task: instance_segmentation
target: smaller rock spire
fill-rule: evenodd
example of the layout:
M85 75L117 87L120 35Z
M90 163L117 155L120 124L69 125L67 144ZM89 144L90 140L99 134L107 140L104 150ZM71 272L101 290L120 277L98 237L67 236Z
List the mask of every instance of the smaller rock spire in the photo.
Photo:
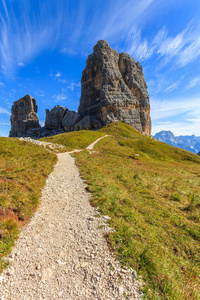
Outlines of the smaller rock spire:
M12 112L11 119L11 130L9 136L12 137L20 137L24 135L28 130L35 128L40 128L37 112L37 104L35 99L31 96L27 94L27 95L14 102L14 103L11 109L11 114Z

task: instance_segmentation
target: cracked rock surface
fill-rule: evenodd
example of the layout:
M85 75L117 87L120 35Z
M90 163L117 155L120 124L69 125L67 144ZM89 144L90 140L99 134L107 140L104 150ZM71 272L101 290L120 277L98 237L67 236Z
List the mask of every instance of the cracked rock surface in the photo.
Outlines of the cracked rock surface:
M97 217L98 210L92 207L89 202L90 195L85 189L86 186L80 176L74 160L69 153L60 153L53 172L48 178L42 194L41 203L35 215L30 222L22 231L20 237L17 241L10 256L10 266L0 275L0 300L10 299L14 300L29 299L82 299L100 299L98 300L121 299L140 299L141 280L136 280L137 275L135 271L131 269L122 268L109 251L104 235L112 231L107 224L109 218L105 216L101 216Z

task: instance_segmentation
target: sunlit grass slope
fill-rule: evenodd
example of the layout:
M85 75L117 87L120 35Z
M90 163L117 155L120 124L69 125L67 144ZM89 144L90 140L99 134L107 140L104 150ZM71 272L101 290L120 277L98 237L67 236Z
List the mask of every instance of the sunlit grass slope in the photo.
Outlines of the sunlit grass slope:
M68 150L77 149L82 149L86 148L86 147L97 139L101 137L106 134L99 131L80 130L80 131L69 132L61 134L56 135L51 137L42 138L39 140L59 144L65 146Z
M14 242L18 235L20 227L31 217L37 206L41 195L41 191L47 177L53 169L53 166L57 160L56 155L50 153L42 148L27 142L14 139L4 138L0 138L0 272L5 263L2 259L10 250Z
M82 151L76 155L76 162L84 178L88 181L89 189L92 193L92 203L100 208L103 214L109 215L111 219L110 224L117 231L107 237L115 252L117 257L124 264L137 270L147 284L144 288L145 299L200 299L199 288L200 280L200 158L196 155L154 140L139 133L129 126L119 121L104 128L99 132L113 135L102 140L96 144L94 152Z

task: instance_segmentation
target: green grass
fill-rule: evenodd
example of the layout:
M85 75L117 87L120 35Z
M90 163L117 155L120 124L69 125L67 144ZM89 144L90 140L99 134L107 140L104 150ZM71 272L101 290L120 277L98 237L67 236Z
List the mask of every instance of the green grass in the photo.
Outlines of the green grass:
M108 236L109 242L112 246L116 256L122 263L135 269L141 274L147 285L144 287L145 299L200 299L199 289L200 283L200 157L186 151L169 146L139 133L127 125L119 122L110 125L100 130L101 133L113 135L102 140L94 146L97 152L90 153L85 151L75 154L77 164L83 177L88 183L89 189L92 193L92 204L100 207L102 213L111 216L110 224L117 231Z
M146 284L144 288L144 299L171 299L175 300L194 299L200 299L199 287L200 283L200 157L191 153L154 140L153 138L143 135L124 123L118 122L109 125L96 132L86 130L61 134L41 140L64 145L68 149L84 149L91 143L105 134L111 135L95 145L95 151L84 151L74 154L82 176L88 183L92 195L91 204L99 206L102 213L111 217L110 224L116 231L108 236L108 241L111 245L116 256L124 265L134 268L142 276ZM0 143L1 182L0 199L0 217L5 216L0 226L0 256L5 255L13 244L22 223L31 216L37 205L42 187L56 160L55 156L36 146L18 140L1 138ZM3 260L0 261L3 267Z
M38 205L42 189L45 183L47 177L53 169L53 166L57 160L57 158L55 154L50 153L42 148L34 145L28 142L22 141L16 139L0 138L0 272L5 265L3 258L6 254L10 252L12 246L19 233L19 229L33 214Z
M50 142L52 143L56 143L65 146L68 151L70 150L77 149L85 149L86 147L97 139L101 137L106 134L99 131L80 130L80 131L69 132L61 134L56 135L51 137L48 137L40 139L42 141Z

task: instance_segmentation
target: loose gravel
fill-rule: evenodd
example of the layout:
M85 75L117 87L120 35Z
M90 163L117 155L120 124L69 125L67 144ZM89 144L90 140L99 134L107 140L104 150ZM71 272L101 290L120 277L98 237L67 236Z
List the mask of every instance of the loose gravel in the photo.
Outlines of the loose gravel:
M86 190L86 186L79 173L74 160L69 153L58 153L58 161L54 170L48 178L42 193L42 197L40 206L28 225L23 229L20 236L15 245L9 258L10 264L8 268L0 275L0 299L5 300L10 299L14 300L43 299L57 299L74 300L97 299L101 300L118 299L140 299L142 282L133 269L122 268L119 262L115 260L113 255L109 250L104 234L114 231L108 225L109 217L100 215L97 208L93 208L90 204L90 195Z
M62 150L66 148L62 145L61 145L54 143L46 142L35 139L33 139L29 137L20 137L19 140L27 141L32 143L38 146L41 146L48 151L53 152L60 152L58 151Z

